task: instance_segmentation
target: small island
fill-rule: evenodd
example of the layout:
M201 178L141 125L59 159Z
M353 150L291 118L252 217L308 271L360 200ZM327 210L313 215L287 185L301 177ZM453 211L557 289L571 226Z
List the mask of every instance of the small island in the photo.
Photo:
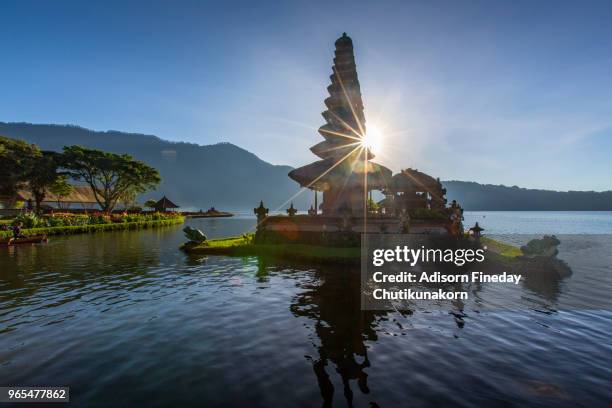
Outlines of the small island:
M190 227L184 228L189 241L181 247L183 251L193 254L241 256L257 255L274 256L298 261L344 263L359 263L361 255L361 238L363 234L415 234L446 239L450 245L469 246L480 245L480 226L464 232L462 207L455 200L447 204L446 191L439 179L413 168L407 168L394 175L390 169L373 162L375 142L371 134L367 134L364 109L351 38L345 32L335 43L335 55L330 84L327 88L330 96L323 101L327 109L322 113L325 123L318 131L324 140L309 149L321 159L292 171L287 175L297 182L304 191L313 190L313 204L305 214L298 214L292 203L286 211L288 215L270 215L262 200L253 211L257 217L256 232L237 237L207 240L203 232ZM519 248L512 249L500 243L491 245L502 259L511 259L521 255ZM385 197L377 203L374 199L375 195ZM207 216L211 211L189 216Z
M196 212L192 212L184 211L181 212L182 215L188 218L206 218L227 217L231 217L235 214L229 212L219 211L213 206L206 211L200 210Z
M367 133L361 90L356 68L352 39L345 32L335 43L335 56L332 68L331 83L327 88L330 96L323 101L327 109L322 113L325 123L317 130L324 140L309 149L321 159L292 171L287 175L299 184L303 191L314 191L314 202L306 214L298 214L292 202L285 215L270 215L262 200L254 211L257 218L256 232L239 237L207 241L203 233L188 228L186 232L191 241L181 248L188 253L239 255L264 254L313 261L354 262L359 260L361 234L423 234L447 237L450 241L458 241L463 235L463 210L457 201L447 205L446 192L439 179L412 168L406 168L394 176L389 168L373 162L375 142L372 132ZM380 202L374 202L374 196L385 196Z
M407 168L394 175L390 169L371 161L375 143L366 131L364 109L356 67L352 40L344 33L335 43L336 49L330 84L327 88L330 95L324 102L327 108L322 114L326 123L318 129L323 141L310 148L321 160L293 170L288 175L304 189L314 191L314 203L305 214L299 214L292 202L286 211L287 215L270 215L262 200L253 211L257 218L256 231L240 236L208 240L203 232L188 226L184 230L189 241L180 247L187 254L238 256L269 256L293 262L345 264L358 264L362 261L361 240L364 235L406 234L425 238L441 246L460 248L483 248L487 250L490 270L494 270L498 267L521 268L526 273L546 269L563 278L571 272L563 262L556 259L556 248L560 242L554 237L533 240L526 246L520 248L482 236L483 228L477 224L464 230L462 206L454 200L447 206L446 191L439 179L413 168ZM383 195L384 199L374 202L373 191ZM319 193L323 194L319 205Z

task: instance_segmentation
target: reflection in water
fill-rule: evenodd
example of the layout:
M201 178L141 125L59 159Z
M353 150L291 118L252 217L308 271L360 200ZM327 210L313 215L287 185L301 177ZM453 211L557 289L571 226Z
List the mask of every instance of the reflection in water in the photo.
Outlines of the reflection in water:
M157 230L146 236L127 231L113 234L112 239L92 239L84 236L71 238L72 245L64 245L63 242L29 246L13 246L4 256L8 256L11 262L3 262L0 284L0 302L7 311L1 315L8 317L0 320L4 327L0 330L10 331L20 315L20 307L54 308L78 300L103 288L106 290L125 291L135 290L151 281L155 274L151 267L160 264L159 252L150 250L150 237L161 236L165 230ZM60 299L47 300L56 291L61 292Z
M338 375L342 385L342 394L348 406L353 406L355 387L363 394L370 394L366 370L371 364L368 354L368 343L372 344L378 340L378 333L381 329L379 322L390 320L386 311L361 311L360 294L360 269L353 267L340 267L318 266L311 272L313 277L299 285L300 292L293 299L289 310L296 316L305 317L313 321L313 328L317 341L314 345L318 354L316 357L309 356L325 407L332 406L336 390L330 377ZM525 286L543 295L545 299L554 300L557 292L560 278L557 274L549 273L539 276L532 270ZM441 310L446 309L459 330L465 327L467 315L464 311L467 305L464 301L459 299L439 304ZM451 284L426 284L429 290L442 289L446 291L470 291L470 298L478 298L483 289L483 284L477 283L470 285L459 283ZM258 276L266 276L266 270L270 268L285 270L289 268L269 260L260 259L258 263ZM428 302L414 303L411 305L414 310L423 309ZM406 321L410 321L411 310L404 310L401 315ZM402 324L396 320L396 325L403 330ZM478 304L470 304L470 308L475 308Z
M318 267L312 280L301 285L303 291L297 294L290 307L293 315L307 317L314 321L314 329L319 342L316 346L319 356L313 359L313 367L325 406L331 406L335 390L328 372L329 363L333 364L336 372L340 377L343 387L343 393L349 406L352 406L353 396L350 381L356 379L359 390L365 394L369 393L367 377L364 369L370 366L365 341L377 341L375 326L376 319L383 314L360 310L360 287L359 270L348 268L324 268Z
M506 272L513 274L521 275L521 279L520 283L522 287L537 295L540 302L546 307L552 307L556 304L561 288L561 284L563 280L571 275L571 270L567 264L561 260L555 259L541 261L525 259L512 265L501 264L487 261L481 269L489 274L499 274ZM512 308L512 302L506 306ZM483 285L479 284L481 290Z
M550 304L556 303L561 289L561 284L562 278L558 275L554 273L548 273L545 269L542 274L534 273L528 273L524 275L522 282L525 288L537 294Z
M354 406L494 406L503 403L509 406L603 406L608 397L607 379L612 377L611 313L606 305L612 285L610 241L589 238L562 240L561 254L575 272L565 280L530 276L520 285L465 284L451 288L470 292L467 302L414 302L406 312L360 311L359 268L297 266L262 258L188 257L176 250L183 239L180 227L160 230L53 238L50 244L0 251L0 373L3 384L42 384L71 385L76 406L131 406L146 404L164 406ZM596 300L603 306L597 311L592 306ZM240 229L239 221L233 220L232 228ZM218 222L216 233L223 235Z

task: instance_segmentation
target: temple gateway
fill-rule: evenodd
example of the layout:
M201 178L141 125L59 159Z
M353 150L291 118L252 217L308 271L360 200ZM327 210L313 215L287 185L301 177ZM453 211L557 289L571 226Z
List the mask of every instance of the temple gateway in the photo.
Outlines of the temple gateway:
M330 96L323 101L327 109L321 113L326 123L317 130L324 140L309 149L321 159L292 171L288 175L303 188L314 191L313 203L307 215L297 215L292 203L287 216L269 216L263 202L254 210L258 217L257 240L261 242L287 242L346 244L359 243L360 233L418 233L458 236L463 233L461 208L455 201L448 208L445 196L446 192L439 180L410 167L393 176L391 170L371 160L375 158L366 140L367 131L362 98L356 67L352 40L345 32L335 43L335 55L332 68L331 83L327 88ZM377 203L372 200L374 190L386 197ZM323 199L318 202L319 194Z

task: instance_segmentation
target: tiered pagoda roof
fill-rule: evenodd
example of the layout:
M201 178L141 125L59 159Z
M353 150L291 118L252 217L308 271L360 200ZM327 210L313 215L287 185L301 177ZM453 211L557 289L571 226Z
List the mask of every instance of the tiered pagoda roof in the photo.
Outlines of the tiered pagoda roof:
M352 40L345 33L335 43L336 48L331 83L327 88L330 95L324 102L327 108L322 114L326 122L318 131L325 140L311 147L311 152L323 159L291 171L288 175L302 186L321 191L326 190L333 186L348 186L362 184L366 181L366 172L368 189L382 189L390 183L391 171L385 167L369 161L375 156L363 143L366 130L364 110L354 57Z

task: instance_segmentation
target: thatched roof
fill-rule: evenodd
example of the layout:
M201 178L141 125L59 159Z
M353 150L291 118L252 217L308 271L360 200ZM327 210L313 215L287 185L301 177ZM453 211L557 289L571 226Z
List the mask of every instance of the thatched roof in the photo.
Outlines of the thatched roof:
M70 203L75 204L97 204L94 194L89 186L72 186L72 191L66 196L60 197L48 191L45 195L44 202L51 202L56 203L58 202L68 204ZM18 193L18 199L25 201L30 200L34 201L34 198L32 194L29 190L20 190Z
M298 182L302 187L306 187L320 191L327 190L330 186L347 187L362 186L365 180L364 173L367 168L367 184L369 189L382 189L387 188L390 184L392 171L383 166L372 162L365 162L361 160L355 161L351 164L349 159L334 167L336 161L332 158L317 161L308 165L293 170L289 173L289 177Z
M344 33L335 43L336 48L332 75L330 77L331 83L327 88L330 96L323 101L327 109L322 114L326 123L319 128L319 133L325 140L311 147L311 152L323 159L291 171L288 176L298 182L301 186L320 191L348 188L363 188L366 183L369 190L381 190L390 188L392 172L385 167L369 161L375 155L361 142L366 129L363 102L356 67L352 39Z
M401 172L393 176L393 184L392 184L394 191L406 191L410 190L421 191L434 191L440 188L440 184L438 180L426 174L415 169L409 169L401 170Z
M175 204L171 201L165 196L163 196L154 206L154 208L160 208L164 209L173 208L179 208L179 206Z
M343 143L331 142L329 140L325 140L311 147L310 150L316 155L322 158L342 158L348 155L355 150L354 141L345 138L344 145ZM350 142L346 144L346 140L349 140Z

